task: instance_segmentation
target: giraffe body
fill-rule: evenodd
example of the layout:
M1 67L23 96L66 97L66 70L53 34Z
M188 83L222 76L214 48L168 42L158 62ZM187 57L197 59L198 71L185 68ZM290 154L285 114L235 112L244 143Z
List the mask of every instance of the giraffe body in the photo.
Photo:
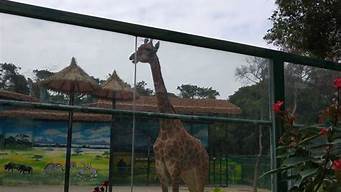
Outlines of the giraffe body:
M208 174L208 155L204 147L199 140L189 134L185 129L181 120L171 119L162 119L160 122L160 129L159 134L153 146L155 157L155 166L162 188L162 192L167 192L170 185L172 186L172 192L178 192L180 183L182 180L188 187L190 192L203 192L205 183L206 183ZM144 43L138 48L137 52L131 55L129 58L135 62L150 63L154 84L158 105L159 111L163 113L176 113L168 98L167 92L162 78L159 60L156 54L160 43L153 44L151 40L146 39Z

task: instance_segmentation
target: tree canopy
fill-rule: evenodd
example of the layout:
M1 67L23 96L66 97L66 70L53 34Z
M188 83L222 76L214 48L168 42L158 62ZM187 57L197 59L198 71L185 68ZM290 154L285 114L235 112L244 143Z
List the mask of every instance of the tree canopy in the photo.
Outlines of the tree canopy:
M29 92L28 83L24 75L20 74L19 72L21 68L11 63L0 63L0 89L2 89L16 92L24 94L28 94Z
M180 97L184 98L197 99L216 99L216 97L220 95L218 91L215 90L211 87L199 87L196 85L186 84L182 84L182 85L177 87L177 88L180 92Z
M341 60L341 31L340 16L341 4L339 0L315 0L311 1L303 0L276 0L277 7L270 18L274 26L268 30L264 38L269 43L271 43L283 50L299 54L313 56L331 60L336 62Z
M147 85L148 84L144 81L140 81L136 83L136 91L139 95L144 96L149 96L153 95L153 90L146 87Z

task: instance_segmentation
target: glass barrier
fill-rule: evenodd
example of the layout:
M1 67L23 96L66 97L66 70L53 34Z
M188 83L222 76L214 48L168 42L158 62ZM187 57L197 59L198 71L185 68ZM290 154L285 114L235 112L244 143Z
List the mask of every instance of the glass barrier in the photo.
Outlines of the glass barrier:
M137 62L137 89L139 94L136 100L136 111L159 111L167 113L229 117L269 120L269 60L265 59L220 51L143 38L137 38L137 55L132 54L130 58L133 62ZM254 175L254 167L257 160L257 143L258 132L253 125L241 124L203 123L183 122L185 127L190 134L200 139L209 153L209 173L208 182L213 186L227 187L231 181L236 189L252 188ZM259 159L259 174L270 169L269 142L269 129L267 128L264 134L264 150L266 155ZM137 166L134 171L134 185L141 185L138 180L143 174L138 167L139 162L135 159ZM268 177L261 180L260 187L269 189L270 185ZM156 129L165 126L170 129L167 124L163 125L162 121L166 121L173 126L172 122L177 120L160 120L160 124L155 127ZM182 178L181 187L184 187L186 178ZM233 165L231 171L227 168L229 163ZM186 161L180 157L174 161ZM136 142L141 137L136 134ZM136 187L136 192L144 189ZM181 141L181 137L174 139ZM238 184L243 186L237 188ZM230 173L234 177L229 177Z
M206 150L208 154L208 164L207 166L208 176L205 181L207 184L207 190L212 190L217 187L222 188L227 188L229 190L252 190L254 183L254 175L257 174L257 178L262 174L270 169L270 141L269 143L270 133L270 126L258 126L247 124L239 124L211 122L183 121L183 125L187 132L196 138ZM155 144L156 139L162 138L160 131L160 124L157 119L141 119L137 118L135 147L134 184L134 191L143 191L147 185L149 189L160 190L159 181L159 176L155 162L156 156L151 145ZM270 175L257 180L257 188L261 191L269 191L270 187ZM186 158L181 159L181 155L177 155L167 159L171 162L176 161L186 164ZM188 187L183 180L189 179L182 175L180 183L180 190L188 190ZM174 150L186 150L186 144L175 146ZM186 142L185 138L174 139L170 138L169 142ZM200 157L192 159L190 167L198 162ZM193 149L184 153L192 153ZM167 127L171 133L172 127ZM178 121L170 119L166 121ZM187 167L181 168L185 171ZM166 134L172 135L170 132Z
M78 80L82 82L103 83L116 72L127 86L133 81L133 66L128 59L129 55L134 49L134 41L135 37L123 34L110 32L64 24L23 17L0 13L0 33L1 43L0 47L1 79L2 80L0 89L19 93L30 96L35 98L24 97L21 99L32 100L38 100L42 102L46 102L68 104L69 100L69 95L64 92L70 92L71 87L68 82L63 81L58 83L42 82L57 73L62 72L55 78L63 78L67 80ZM96 101L96 97L83 93L88 91L89 87L82 83L74 87L75 92L80 92L75 95L74 105L89 105ZM76 63L78 67L73 67L75 71L64 69L72 64L70 63ZM54 89L46 89L50 87Z
M334 81L336 78L341 76L340 72L329 70L298 65L287 63L285 65L285 92L286 106L287 110L294 114L296 119L295 120L296 123L310 125L318 123L323 123L321 118L327 107L336 102L338 97L337 90L334 84Z
M161 81L163 82L168 92L169 97L174 106L177 113L184 114L195 114L223 116L269 120L269 60L261 58L210 49L191 46L163 41L153 40L152 47L149 39L143 38L138 38L138 46L141 59L138 58L137 70L138 94L140 92L140 96L137 100L137 108L144 111L152 110L149 108L138 108L144 104L153 105L155 111L159 111L156 105L156 98L152 97L156 92L154 84L156 82L160 91L163 87ZM150 61L143 61L143 54L149 54L148 50L156 52L154 62L148 63ZM153 66L159 65L160 69Z
M70 88L72 82L80 80L84 82L94 82L103 88L118 89L104 92L92 91L92 94L75 94L74 105L148 112L156 112L263 120L269 120L269 60L256 57L173 43L142 38L137 38L137 47L135 47L135 37L122 34L4 14L0 14L1 43L0 48L0 98L22 101L61 104L69 104L71 91L89 88L88 84L78 84ZM70 191L92 191L96 187L104 187L111 171L114 190L128 190L132 183L136 191L152 188L160 189L155 163L155 153L153 147L161 127L180 121L171 119L164 120L167 124L160 123L160 119L109 115L74 112L73 122L70 169ZM0 166L5 168L1 173L0 187L10 191L18 191L28 186L33 189L44 188L54 190L63 189L66 162L67 135L69 114L67 112L9 107L1 107L0 114L1 121L0 138L1 149ZM258 176L269 169L269 127L262 127L262 158L257 158L259 151L259 127L254 124L223 123L215 122L181 121L187 132L199 140L209 155L209 175L206 181L212 189L216 187L230 187L243 190L252 188L256 163L258 167ZM9 168L18 164L33 168L33 172L29 173ZM134 83L134 66L132 62L138 61L136 76L136 101L132 99ZM269 189L269 178L263 178L258 184L259 188ZM110 140L113 147L113 170L109 170L110 149ZM173 160L185 161L174 155ZM25 150L18 149L22 145L30 149ZM197 158L185 160L195 163ZM7 144L13 140L13 147ZM111 95L115 95L116 100L112 100ZM67 79L61 82L61 78Z
M70 85L75 81L80 82L72 87L75 91L74 100L74 105L101 107L102 100L109 99L111 109L112 88L120 88L126 90L129 94L118 94L119 99L126 100L131 98L131 82L133 82L133 64L128 60L129 55L134 49L135 37L118 33L114 33L71 25L52 22L0 13L0 99L7 99L21 101L60 104L69 104L71 92ZM68 112L42 110L0 106L0 134L1 153L0 162L1 170L0 189L19 191L27 187L33 190L41 190L45 188L52 190L62 191L64 187L64 178L66 167L65 155L67 142L66 138L68 127ZM73 135L71 152L70 173L70 191L85 190L90 191L97 185L108 180L109 166L109 154L111 115L73 113ZM29 173L12 169L8 170L4 168L12 164L32 167L33 171ZM108 88L105 92L88 94L89 83ZM31 146L25 151L19 148L27 141ZM125 142L129 146L131 139L122 139L116 142ZM64 138L59 138L61 133ZM131 126L123 129L131 129ZM25 121L20 119L25 117ZM8 145L9 142L14 144Z

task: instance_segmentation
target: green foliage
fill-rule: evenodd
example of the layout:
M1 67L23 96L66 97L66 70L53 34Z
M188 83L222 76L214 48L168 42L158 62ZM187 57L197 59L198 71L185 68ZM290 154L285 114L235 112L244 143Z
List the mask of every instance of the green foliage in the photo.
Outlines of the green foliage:
M341 3L338 3L338 0L316 0L312 1L298 0L277 0L276 3L279 6L274 11L270 19L274 26L270 29L264 37L264 39L273 44L291 52L298 53L305 55L315 56L336 61L341 60L341 25L339 17L341 8Z
M198 99L216 99L216 97L220 95L218 91L215 90L211 87L199 87L195 85L186 84L182 84L182 85L177 87L177 88L180 92L180 96L183 98Z
M261 84L254 84L256 85L252 85L239 88L234 94L229 97L229 101L238 106L241 108L242 113L241 115L246 118L257 119L264 119L268 118L268 103L267 105L268 99L268 95L266 91L261 91L264 89L263 88Z
M147 85L148 84L144 81L139 81L141 82L137 82L136 87L136 91L139 95L144 96L149 96L153 95L153 90L146 87Z
M216 187L211 191L214 192L224 192L224 190L220 188Z
M7 91L12 91L24 94L28 94L29 92L28 84L26 79L24 75L20 74L19 71L21 68L16 66L16 65L9 63L0 63L0 89L9 90Z
M282 174L284 178L293 183L289 191L302 192L313 192L332 191L340 185L335 176L335 170L333 170L333 162L341 158L340 143L341 145L341 129L338 123L338 117L341 113L338 104L333 104L327 108L326 113L322 116L326 120L325 124L308 126L301 128L295 127L293 126L294 116L287 111L282 111L277 114L281 118L282 124L283 134L280 138L279 145L277 149L277 159L281 162L281 166L278 169L272 170L264 174L264 175L276 173L278 174Z

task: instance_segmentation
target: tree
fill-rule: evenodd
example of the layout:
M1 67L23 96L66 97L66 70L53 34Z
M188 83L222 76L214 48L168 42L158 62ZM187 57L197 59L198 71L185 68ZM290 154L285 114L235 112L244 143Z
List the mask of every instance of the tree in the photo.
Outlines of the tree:
M341 27L340 18L341 3L337 0L316 0L312 1L300 0L276 0L277 7L270 18L274 26L266 32L268 33L264 37L265 40L279 47L283 50L294 53L318 57L325 59L329 59L336 62L341 60Z
M293 0L277 0L276 3L278 6L274 11L270 19L273 23L273 27L269 29L264 39L278 47L288 52L331 60L335 62L341 62L341 27L340 18L341 2L337 0L317 0L313 1ZM286 95L286 104L291 104L293 109L297 109L300 123L314 122L317 114L329 101L334 92L331 88L324 84L330 83L338 76L337 72L330 71L316 68L296 65L287 65L285 69Z
M196 85L186 84L182 84L182 85L177 87L177 88L180 92L180 97L184 98L197 99L215 99L217 98L215 97L220 95L218 91L215 90L211 87L206 88L204 87L199 87Z
M24 75L20 74L19 71L21 68L16 66L16 65L9 63L0 63L0 89L9 90L7 91L12 91L24 94L28 94L29 92L28 84L26 79Z
M32 73L34 73L36 78L35 81L41 81L46 79L54 74L55 73L48 71L50 70L40 70L36 69L32 71L34 72Z
M263 81L265 84L265 80L268 79L269 73L268 69L268 65L269 63L267 59L265 59L257 57L252 57L254 58L248 59L246 60L248 64L236 68L235 75L236 79L245 84L245 85L262 83Z
M136 91L139 95L144 96L149 96L153 95L153 90L146 87L147 85L148 84L144 81L141 81L137 83L136 86Z

